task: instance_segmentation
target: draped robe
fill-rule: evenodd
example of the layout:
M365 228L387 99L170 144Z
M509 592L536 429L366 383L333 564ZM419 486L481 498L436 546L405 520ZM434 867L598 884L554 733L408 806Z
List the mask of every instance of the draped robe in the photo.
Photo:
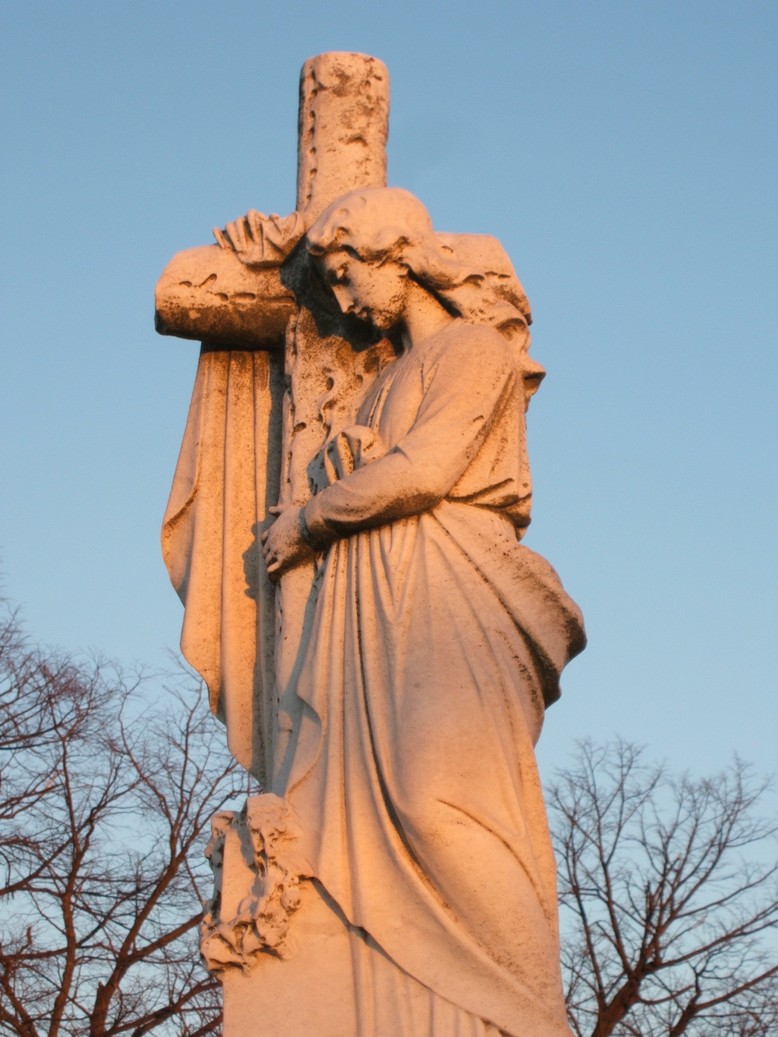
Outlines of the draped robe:
M384 965L374 977L372 1014L386 1010L394 1021L375 1022L375 1034L477 1035L504 1033L519 1037L568 1037L560 979L554 862L534 752L546 705L558 698L560 669L585 645L581 617L550 565L517 541L528 519L522 355L496 331L457 320L392 363L373 386L352 425L326 444L312 477L317 491L304 510L311 535L328 543L314 584L314 619L295 670L294 690L304 704L302 720L273 790L286 797L300 818L304 852L314 876L351 925L363 931ZM396 1006L404 982L429 993L426 1023L401 1028Z

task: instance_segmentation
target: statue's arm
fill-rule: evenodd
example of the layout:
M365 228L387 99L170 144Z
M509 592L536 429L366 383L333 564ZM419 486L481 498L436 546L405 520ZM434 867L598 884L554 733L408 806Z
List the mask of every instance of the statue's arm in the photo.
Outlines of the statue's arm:
M321 491L304 507L303 523L311 542L322 545L362 529L430 510L446 496L472 462L493 423L507 406L516 406L521 389L509 347L497 332L485 329L457 337L440 357L412 429L390 452Z

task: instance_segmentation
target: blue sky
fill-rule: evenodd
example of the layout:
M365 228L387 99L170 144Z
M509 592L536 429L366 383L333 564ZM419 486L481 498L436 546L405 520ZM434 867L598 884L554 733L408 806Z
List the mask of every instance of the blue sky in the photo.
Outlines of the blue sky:
M210 241L210 230L253 207L286 214L294 206L297 78L305 58L329 49L366 51L385 60L393 77L388 177L421 197L440 230L496 234L509 252L534 308L534 352L549 374L530 411L530 446L537 502L527 543L551 560L586 613L591 647L566 673L564 698L549 713L539 755L545 773L569 758L576 737L623 734L678 767L709 773L736 752L764 770L774 769L776 716L776 504L776 223L778 5L764 3L431 3L121 2L1 3L3 311L0 563L5 594L20 605L31 636L57 647L98 651L123 663L165 667L178 639L181 611L159 557L158 532L184 424L197 356L197 345L154 335L153 286L173 252Z

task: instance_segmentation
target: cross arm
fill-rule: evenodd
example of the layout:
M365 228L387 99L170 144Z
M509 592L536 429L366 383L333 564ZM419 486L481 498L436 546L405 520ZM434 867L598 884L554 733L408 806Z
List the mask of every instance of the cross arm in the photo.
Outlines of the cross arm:
M157 285L155 296L155 326L158 333L201 341L224 348L241 349L274 348L281 346L286 325L296 306L293 293L281 283L280 264L258 268L246 265L234 251L215 245L198 247L177 253L166 267Z

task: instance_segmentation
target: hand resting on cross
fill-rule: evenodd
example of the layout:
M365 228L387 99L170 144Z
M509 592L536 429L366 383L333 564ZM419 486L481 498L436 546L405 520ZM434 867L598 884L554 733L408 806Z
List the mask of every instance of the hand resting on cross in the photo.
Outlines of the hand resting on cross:
M276 266L282 262L301 238L305 230L303 217L297 212L283 218L275 214L266 215L256 210L250 210L246 215L227 224L224 229L214 228L213 234L221 248L235 253L243 264L258 268Z
M275 583L287 571L304 561L312 559L315 555L315 551L303 537L301 517L302 508L291 506L289 507L274 507L269 510L277 516L276 522L261 535L262 550L268 574Z

